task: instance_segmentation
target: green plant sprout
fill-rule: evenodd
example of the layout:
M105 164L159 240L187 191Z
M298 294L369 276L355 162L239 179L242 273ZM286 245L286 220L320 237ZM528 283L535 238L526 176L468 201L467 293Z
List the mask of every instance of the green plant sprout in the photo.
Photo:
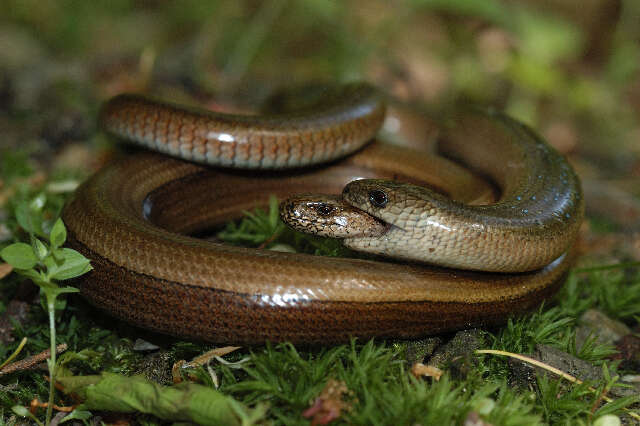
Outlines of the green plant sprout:
M15 211L17 222L29 235L30 244L23 242L16 242L6 247L0 251L0 257L14 268L15 273L30 279L39 286L45 301L49 319L50 337L50 357L47 363L50 377L49 396L45 419L45 424L49 424L51 420L55 388L56 366L56 342L55 311L57 299L61 294L79 292L77 288L66 286L62 287L58 285L59 281L67 280L84 274L92 269L89 260L75 250L62 247L67 237L66 229L60 217L55 222L48 233L45 229L42 211L46 202L46 197L43 193L29 201L18 204ZM21 406L16 406L12 408L16 414L24 416L26 410ZM41 424L38 420L32 417L36 423Z

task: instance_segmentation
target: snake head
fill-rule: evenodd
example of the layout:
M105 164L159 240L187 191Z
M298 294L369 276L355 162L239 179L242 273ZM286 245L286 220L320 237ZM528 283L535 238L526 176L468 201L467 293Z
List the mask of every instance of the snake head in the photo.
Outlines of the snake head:
M372 237L380 236L386 231L387 227L384 223L372 216L344 202L341 197L336 196L313 194L305 194L289 198L280 204L280 216L287 225L296 230L306 233L328 237L339 238Z
M433 203L440 199L445 197L429 189L410 184L378 179L360 179L348 183L343 190L343 200L350 205L371 215L388 224L404 228L407 219L411 220L416 215L429 215L433 207Z

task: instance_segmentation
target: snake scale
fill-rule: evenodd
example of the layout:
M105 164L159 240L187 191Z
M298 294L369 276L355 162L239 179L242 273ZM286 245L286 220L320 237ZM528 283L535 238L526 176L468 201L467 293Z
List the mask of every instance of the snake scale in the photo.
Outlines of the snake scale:
M439 147L450 159L384 143L374 138L385 117L385 104L378 92L368 84L352 84L312 109L272 115L238 116L175 105L136 95L119 95L105 104L98 121L108 133L172 156L145 151L115 162L99 171L79 188L63 212L71 246L92 260L94 270L79 279L80 292L94 305L137 326L177 336L219 343L259 343L267 340L300 343L342 342L353 336L409 338L462 328L503 322L509 315L535 307L558 288L571 263L573 244L584 210L579 180L567 162L526 127L498 113L473 112L445 120ZM272 193L282 199L297 193L343 193L340 203L348 203L361 216L381 225L378 231L344 240L347 246L381 255L377 260L334 258L239 247L190 236L240 216L241 211L265 204ZM494 188L477 175L487 176L500 190L496 200ZM291 213L292 202L284 202L283 214Z

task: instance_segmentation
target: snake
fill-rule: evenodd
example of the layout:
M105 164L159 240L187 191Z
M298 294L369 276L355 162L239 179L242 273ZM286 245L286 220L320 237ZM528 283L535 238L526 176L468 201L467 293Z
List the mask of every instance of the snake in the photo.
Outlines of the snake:
M101 127L112 136L152 149L122 157L102 168L79 187L63 210L69 245L90 259L94 270L76 279L82 295L93 305L115 317L142 328L179 337L216 343L258 344L269 341L315 344L339 343L354 338L413 338L460 329L504 323L508 317L532 309L558 290L575 257L574 242L585 209L579 179L565 159L527 127L499 113L475 110L443 117L439 142L440 155L390 144L376 136L385 118L386 102L377 89L365 83L353 83L309 108L259 115L235 115L171 103L136 94L118 95L104 104L98 119ZM240 217L243 211L266 204L272 194L283 200L280 210L285 221L306 232L329 232L350 247L370 253L364 258L339 258L244 247L198 238L199 233ZM328 198L317 194L340 194Z

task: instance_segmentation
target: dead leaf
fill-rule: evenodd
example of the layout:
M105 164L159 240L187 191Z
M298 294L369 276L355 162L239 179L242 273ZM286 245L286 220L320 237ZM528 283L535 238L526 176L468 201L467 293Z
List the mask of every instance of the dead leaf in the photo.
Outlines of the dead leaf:
M1 265L0 263L0 279L1 279L7 276L11 273L13 269L12 266L6 263L2 263Z
M313 418L311 425L325 425L339 418L343 410L351 410L351 404L343 400L343 395L351 395L354 393L349 390L344 382L333 379L329 379L320 394L309 408L302 413L302 416L306 418Z
M242 347L230 346L225 346L227 347L216 348L196 357L188 363L184 360L177 361L172 368L172 376L174 384L182 382L182 377L180 373L180 369L193 368L204 365L205 365L217 357L223 356L241 348Z
M412 367L411 371L413 375L417 378L422 377L420 376L427 377L433 377L438 382L443 373L443 371L436 367L428 365L425 365L421 363L415 363Z

